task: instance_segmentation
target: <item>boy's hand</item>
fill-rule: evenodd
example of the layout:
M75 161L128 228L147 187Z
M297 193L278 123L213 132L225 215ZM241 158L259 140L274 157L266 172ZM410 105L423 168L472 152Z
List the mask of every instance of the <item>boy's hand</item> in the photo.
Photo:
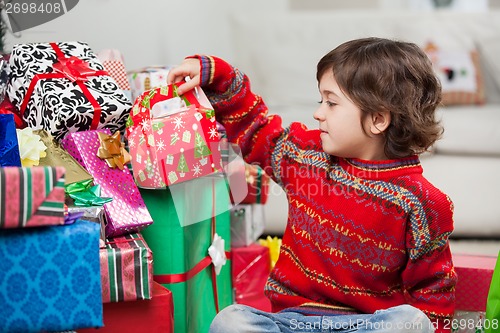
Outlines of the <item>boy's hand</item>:
M181 95L195 87L200 85L201 74L201 70L200 61L194 58L187 58L178 66L170 70L167 77L167 84L172 84L184 80L187 76L191 79L182 85L177 89L178 94Z

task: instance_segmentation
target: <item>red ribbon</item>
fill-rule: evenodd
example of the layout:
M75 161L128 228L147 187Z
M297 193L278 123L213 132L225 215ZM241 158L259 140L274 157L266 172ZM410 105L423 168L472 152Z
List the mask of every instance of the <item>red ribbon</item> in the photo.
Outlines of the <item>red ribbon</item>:
M212 258L208 255L200 260L196 265L186 272L182 273L174 274L168 274L154 275L153 278L155 282L162 284L166 284L186 282L188 280L192 278L209 266L212 262ZM215 189L214 180L212 180L212 207L211 230L211 238L213 243L214 235L216 231L216 220L215 216L216 211L215 202ZM212 265L211 273L212 277L212 283L214 298L215 306L217 314L219 311L219 306L217 286L216 274L214 265ZM231 256L230 252L226 251L225 252L227 259L230 259ZM163 170L165 174L165 169L163 169Z
M216 222L215 215L216 217L215 198L215 186L213 178L212 180L212 219L211 228L212 226L211 234L212 238L211 236L212 244L213 242L214 236L216 232ZM217 283L216 278L217 276L215 268L215 265L212 265L212 271L211 269L212 277L212 283L214 295L214 300L216 309L216 313L219 313L219 305L218 298Z
M56 43L50 43L56 54L57 58L57 62L53 64L54 72L52 73L36 74L31 81L26 94L21 105L20 110L21 115L23 115L35 87L39 80L48 79L53 79L66 78L75 83L79 86L85 96L94 108L94 113L90 129L92 130L96 129L99 123L101 112L101 107L97 101L90 92L83 82L86 81L89 76L98 76L109 75L105 70L92 70L86 62L73 56L68 58L64 54Z
M67 78L73 82L75 82L79 80L83 81L87 81L87 76L92 75L95 71L89 67L88 63L74 56L70 56L72 57L66 58L66 57L57 59L59 62L52 64L55 71L63 74Z

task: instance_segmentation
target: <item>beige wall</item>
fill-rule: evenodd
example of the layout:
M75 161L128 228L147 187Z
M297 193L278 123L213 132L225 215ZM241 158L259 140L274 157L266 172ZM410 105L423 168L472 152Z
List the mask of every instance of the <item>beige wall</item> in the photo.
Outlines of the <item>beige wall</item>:
M290 5L290 9L295 10L304 10L339 9L373 9L378 8L379 4L377 0L351 0L347 1L339 0L289 0Z
M333 9L331 10L354 9L403 9L408 7L411 1L412 0L351 0L347 1L343 0L289 0L290 9L295 10L326 10ZM490 8L500 8L500 0L487 0ZM423 0L415 0L418 1L425 1ZM474 0L468 0L473 2Z
M347 1L339 0L289 0L290 5L290 9L297 10L304 10L339 9L374 9L379 7L378 1L374 0L351 0Z

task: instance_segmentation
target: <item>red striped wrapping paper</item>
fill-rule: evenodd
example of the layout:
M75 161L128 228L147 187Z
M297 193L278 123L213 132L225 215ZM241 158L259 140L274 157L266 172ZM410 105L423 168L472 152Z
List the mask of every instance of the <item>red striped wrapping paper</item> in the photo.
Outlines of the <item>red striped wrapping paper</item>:
M102 291L102 303L129 301L145 299L151 299L152 295L151 291L152 281L152 253L147 244L138 232L127 235L110 239L107 239L105 248L100 248L100 260Z
M65 194L64 189L65 177L65 169L62 167L50 167L46 166L29 168L19 167L8 167L0 168L0 228L13 228L34 227L48 225L60 225L64 224L64 202Z

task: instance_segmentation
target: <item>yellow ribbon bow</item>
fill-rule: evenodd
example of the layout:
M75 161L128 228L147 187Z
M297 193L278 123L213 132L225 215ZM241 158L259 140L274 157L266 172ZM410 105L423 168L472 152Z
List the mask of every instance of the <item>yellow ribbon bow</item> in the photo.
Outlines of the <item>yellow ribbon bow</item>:
M124 167L131 159L130 154L125 150L124 145L121 140L120 132L116 131L113 135L109 135L101 132L97 133L100 141L100 146L97 153L97 156L102 159L105 159L109 167L112 168L118 167L122 171Z

